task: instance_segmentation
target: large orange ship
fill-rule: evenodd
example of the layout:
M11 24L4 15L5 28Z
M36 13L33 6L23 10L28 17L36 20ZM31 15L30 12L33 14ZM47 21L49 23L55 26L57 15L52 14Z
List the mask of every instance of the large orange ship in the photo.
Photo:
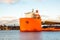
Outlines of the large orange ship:
M35 13L33 9L32 12L25 13L25 18L20 18L20 31L41 31L42 30L41 25L42 25L41 22L41 18L39 14L38 10L35 11Z
M35 31L33 32L37 31L35 32L42 31L60 31L60 29L59 28L51 27L48 26L42 27L42 23L41 18L37 9L34 13L34 10L33 10L30 12L25 13L25 17L24 18L20 18L19 20L20 24L20 31L24 32L28 32L26 31L30 32ZM46 24L52 23L50 22Z

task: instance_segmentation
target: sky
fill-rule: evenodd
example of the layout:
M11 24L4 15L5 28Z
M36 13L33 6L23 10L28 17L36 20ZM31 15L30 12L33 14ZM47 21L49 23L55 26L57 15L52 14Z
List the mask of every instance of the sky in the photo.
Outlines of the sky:
M19 18L24 17L24 13L31 11L33 10L31 9L36 9L34 10L38 9L39 11L40 16L41 15L45 15L51 17L51 18L55 18L55 20L57 16L60 16L60 0L0 0L0 17L14 17Z

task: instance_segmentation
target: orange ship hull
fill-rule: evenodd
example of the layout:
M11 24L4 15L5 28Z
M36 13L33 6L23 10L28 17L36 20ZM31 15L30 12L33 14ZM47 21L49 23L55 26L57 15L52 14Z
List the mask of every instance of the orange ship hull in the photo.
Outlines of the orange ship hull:
M60 31L60 29L52 28L42 28L42 31Z
M18 19L20 20L20 31L32 31L30 32L35 31L41 31L42 30L41 25L41 19L37 19L31 18L22 18Z
M36 30L36 32L41 31L60 31L59 27L58 29L56 28L43 28L41 27L42 23L41 25L41 19L28 18L20 18L19 21L20 19L19 23L20 21L20 31L25 32L30 31L28 32L33 32L31 31L35 32Z

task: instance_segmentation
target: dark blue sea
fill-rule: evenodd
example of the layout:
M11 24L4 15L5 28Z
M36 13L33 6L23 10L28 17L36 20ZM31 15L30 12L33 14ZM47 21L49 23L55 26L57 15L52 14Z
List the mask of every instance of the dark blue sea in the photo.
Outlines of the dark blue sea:
M0 30L0 40L60 40L60 32L50 32L52 31L48 32L21 32L18 30L7 30L9 31L5 30Z

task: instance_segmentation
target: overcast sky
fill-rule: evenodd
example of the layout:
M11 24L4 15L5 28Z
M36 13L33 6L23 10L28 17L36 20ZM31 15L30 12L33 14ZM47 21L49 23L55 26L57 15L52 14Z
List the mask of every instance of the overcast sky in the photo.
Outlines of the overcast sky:
M40 15L45 15L49 16L53 18L56 18L56 16L60 15L60 0L0 0L0 17L4 17L2 16L6 17L5 16L17 17L18 18L23 17L25 12L31 11L31 9L36 9L34 10L38 9L40 13Z

